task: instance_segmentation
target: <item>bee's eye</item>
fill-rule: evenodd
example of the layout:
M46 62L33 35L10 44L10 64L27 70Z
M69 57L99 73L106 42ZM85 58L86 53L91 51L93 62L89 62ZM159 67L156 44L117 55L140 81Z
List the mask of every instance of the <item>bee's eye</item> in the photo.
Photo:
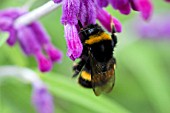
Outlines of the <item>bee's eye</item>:
M102 70L101 68L102 72L106 71L106 65L103 65L101 66Z
M93 31L93 29L90 29L88 31L90 35Z

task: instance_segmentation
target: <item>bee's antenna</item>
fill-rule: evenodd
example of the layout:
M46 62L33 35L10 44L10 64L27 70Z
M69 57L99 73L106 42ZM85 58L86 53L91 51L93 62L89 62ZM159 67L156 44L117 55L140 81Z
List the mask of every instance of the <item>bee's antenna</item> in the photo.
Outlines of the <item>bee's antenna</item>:
M78 20L78 24L80 28L80 29L84 27L83 26L80 20Z
M111 26L111 32L112 34L116 33L115 27L113 23Z
M84 29L83 30L83 26L80 20L78 18L78 24L80 28L79 35L81 32L82 36L81 40L82 44L84 42L86 37L87 37L87 35Z
M112 20L113 20L111 16L111 26L110 24L111 28L111 32L112 34L116 33L115 25Z

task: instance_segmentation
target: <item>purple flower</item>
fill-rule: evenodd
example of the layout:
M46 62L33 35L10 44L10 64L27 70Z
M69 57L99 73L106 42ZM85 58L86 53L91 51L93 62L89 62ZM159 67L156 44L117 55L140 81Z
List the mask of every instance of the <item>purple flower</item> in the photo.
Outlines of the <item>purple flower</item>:
M78 0L63 0L63 7L62 5L63 12L61 20L62 24L67 25L65 24L69 24L76 25L78 23L77 18L77 13L79 12L80 6L80 1Z
M63 1L61 0L52 0L55 2L53 3L59 3Z
M119 10L122 14L126 14L126 15L130 13L131 8L136 11L142 12L141 13L141 14L144 20L145 18L145 20L149 19L149 18L152 14L153 8L152 4L150 0L108 0L113 7L114 9Z
M111 26L114 25L117 32L121 32L122 30L121 23L115 17L111 16L108 12L101 8L106 7L110 4L109 3L113 6L114 9L118 10L123 14L128 14L131 12L131 8L136 11L142 12L141 13L142 17L146 20L150 17L152 13L153 7L150 1L151 0L62 0L63 4L62 5L62 11L63 11L62 15L61 22L64 26L65 35L68 51L67 50L67 55L73 60L80 57L83 49L82 46L78 33L80 30L78 26L78 21L79 19L83 26L86 26L90 24L94 24L96 23L96 19L98 19L101 24L105 27L105 29L111 32ZM56 3L61 2L60 0L52 0Z
M102 25L110 32L111 32L111 28L112 22L114 24L116 31L117 32L121 32L122 31L122 27L120 22L114 17L111 16L108 12L103 9L99 9L98 11L97 18Z
M96 0L98 6L102 8L103 7L107 7L109 3L108 0Z
M141 36L143 38L149 39L147 38L160 40L165 39L170 39L170 16L165 14L160 15L160 14L158 15L154 15L152 19L149 22L145 23L147 22L142 22L142 20L139 24L139 22L135 22L134 25L134 31L135 29L139 36ZM139 20L140 19L136 20L139 21Z
M153 11L153 7L151 1L149 0L131 0L131 3L133 7L133 9L138 10L141 12L142 17L146 20L148 20L150 16L151 16Z
M77 30L75 25L68 24L64 26L65 36L67 44L68 49L67 54L72 60L76 60L75 59L80 57L81 53L83 48L80 40L78 34Z
M78 30L77 32L76 26L78 22L77 17L80 7L80 2L76 0L64 0L63 3L63 12L61 20L62 24L64 24L64 28L66 41L68 50L67 53L67 54L72 60L76 60L74 59L79 58L82 52L82 45L80 39L78 35Z
M130 12L130 7L129 0L108 0L113 7L114 8L118 10L123 14L129 14Z
M166 2L170 2L170 0L165 0Z
M43 27L39 22L34 22L29 25L32 29L34 33L35 35L36 33L36 40L40 43L41 47L43 47L46 52L53 63L54 62L60 62L62 58L62 53L59 49L55 48L53 44L51 43L50 38L46 31Z
M43 27L39 22L33 22L30 24L26 26L14 26L14 24L17 18L18 18L26 13L27 12L20 9L15 8L13 9L9 9L1 11L0 12L0 30L4 31L9 32L9 37L7 41L7 43L11 46L12 46L16 43L17 39L24 53L28 56L32 55L35 56L36 59L38 63L40 71L45 72L50 71L52 68L52 62L61 61L62 54L57 48L56 49L52 43L51 44L50 38ZM43 54L42 50L45 50L47 57Z
M32 102L36 109L38 113L53 113L54 106L53 105L53 99L52 97L45 86L46 85L41 85L39 86L33 85L32 101Z
M63 0L63 3L62 8L63 12L62 16L61 21L64 26L65 35L68 51L67 50L67 55L73 60L80 57L83 49L82 44L80 40L78 33L80 29L76 26L78 26L78 20L80 20L83 26L89 25L90 24L94 24L96 23L97 13L98 8L104 7L108 5L108 2L104 1L105 0L100 1L90 0L80 0L82 1L76 0ZM110 25L110 22L103 22L109 24L106 26ZM117 19L112 19L115 20ZM108 28L107 26L106 29ZM118 31L120 31L119 29Z
M13 24L15 20L19 15L23 14L23 12L21 11L18 10L20 9L8 9L6 10L0 11L0 29L1 31L5 31L9 32L9 39L8 37L7 43L11 46L13 46L15 43L17 39L16 36L17 35L16 31L13 26Z

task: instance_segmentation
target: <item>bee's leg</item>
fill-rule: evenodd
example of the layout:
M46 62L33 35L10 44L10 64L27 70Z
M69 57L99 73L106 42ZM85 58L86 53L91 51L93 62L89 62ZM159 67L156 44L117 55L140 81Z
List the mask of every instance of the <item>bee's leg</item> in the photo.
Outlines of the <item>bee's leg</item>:
M115 34L116 32L114 25L112 25L112 33L111 31L112 34L111 35L113 43L113 47L115 47L117 43L117 38Z
M73 69L74 73L72 77L75 77L79 74L86 62L84 59L81 59L78 63L73 66Z
M80 20L78 20L78 24L80 29L79 34L80 36L81 34L81 42L84 43L87 36L86 32L83 30L83 25Z
M78 20L78 24L80 28L80 29L84 27L83 26L80 20Z

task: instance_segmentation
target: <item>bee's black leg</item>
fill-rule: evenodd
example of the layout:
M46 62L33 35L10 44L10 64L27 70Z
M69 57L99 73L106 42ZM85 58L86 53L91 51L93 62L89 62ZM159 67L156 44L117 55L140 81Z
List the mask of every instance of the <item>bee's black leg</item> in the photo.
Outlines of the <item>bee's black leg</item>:
M112 32L111 36L113 41L113 47L115 47L117 43L117 38L115 34L116 32L114 25L112 25L112 30L111 34Z
M82 69L86 62L84 59L81 59L78 63L73 66L73 69L74 73L72 77L76 77Z
M78 20L78 24L80 29L79 34L83 35L81 37L81 42L84 43L87 36L86 32L83 30L83 25L80 20Z
M80 28L80 29L84 27L83 26L80 20L78 20L78 24Z

